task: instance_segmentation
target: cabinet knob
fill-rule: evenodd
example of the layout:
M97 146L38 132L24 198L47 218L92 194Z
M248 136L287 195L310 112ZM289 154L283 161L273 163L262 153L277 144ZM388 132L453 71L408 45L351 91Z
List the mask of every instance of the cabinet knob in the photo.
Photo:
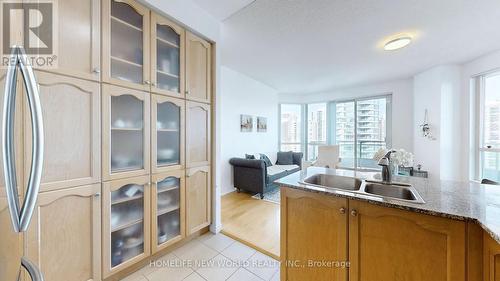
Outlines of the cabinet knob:
M101 72L99 68L94 68L93 71L93 73L98 74Z
M145 83L143 84L149 85L152 83L148 80L147 80L143 82Z
M356 210L352 210L351 213L351 215L355 217L356 215L357 217L358 212Z
M99 192L93 195L96 197L100 197L100 193Z
M185 94L190 94L190 92L191 91L187 90L186 89Z
M346 210L344 207L341 207L339 210L341 214L345 214Z
M151 85L155 87L157 86L157 83L153 82Z

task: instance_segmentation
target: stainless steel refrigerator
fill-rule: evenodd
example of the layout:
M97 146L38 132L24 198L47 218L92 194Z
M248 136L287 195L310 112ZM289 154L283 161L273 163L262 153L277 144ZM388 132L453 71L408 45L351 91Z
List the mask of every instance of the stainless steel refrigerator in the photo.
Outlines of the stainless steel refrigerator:
M38 87L35 76L23 48L14 45L5 77L5 86L3 98L2 130L1 134L2 144L2 158L4 183L5 189L0 192L0 244L1 249L4 254L0 258L0 281L30 280L35 281L43 281L43 274L36 266L24 256L23 235L29 228L32 216L35 209L39 192L43 165L44 149L44 137L42 113ZM16 167L16 148L15 135L20 132L15 132L16 113L19 109L16 105L20 99L17 89L21 84L26 93L27 109L29 109L32 134L31 160L27 185L23 187L18 178L17 169L24 169L24 167Z

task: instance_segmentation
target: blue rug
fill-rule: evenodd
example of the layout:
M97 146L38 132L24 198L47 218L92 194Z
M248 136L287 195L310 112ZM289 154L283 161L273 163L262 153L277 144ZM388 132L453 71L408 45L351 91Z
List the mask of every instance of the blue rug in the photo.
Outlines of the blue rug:
M278 187L274 188L265 193L264 194L264 199L261 199L273 203L280 204L280 189L281 188ZM255 194L255 195L251 197L260 200L260 194Z

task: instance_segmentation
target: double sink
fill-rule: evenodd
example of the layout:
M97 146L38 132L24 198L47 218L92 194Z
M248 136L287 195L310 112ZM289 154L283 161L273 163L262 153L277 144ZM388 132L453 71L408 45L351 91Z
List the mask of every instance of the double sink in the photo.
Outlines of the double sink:
M361 194L367 196L371 196L379 198L403 201L413 203L424 204L425 202L412 185L409 184L392 182L393 183L386 183L381 181L367 180L361 180L357 178L327 174L314 174L304 179L301 183L303 184L346 191L357 194Z

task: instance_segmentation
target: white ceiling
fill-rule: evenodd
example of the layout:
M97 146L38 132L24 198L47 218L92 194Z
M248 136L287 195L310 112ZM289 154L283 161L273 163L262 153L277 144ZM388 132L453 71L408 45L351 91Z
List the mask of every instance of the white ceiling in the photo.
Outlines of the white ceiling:
M273 87L282 93L314 93L333 89L410 77L435 65L465 62L500 48L500 0L494 0L291 0L257 0L256 2L225 20L222 26L222 63L227 66ZM400 33L409 34L416 37L410 46L394 52L382 51L383 42ZM201 4L210 0L195 0ZM227 4L233 0L219 0Z
M234 14L256 0L193 0L196 4L205 10L214 17L220 21L222 21Z

